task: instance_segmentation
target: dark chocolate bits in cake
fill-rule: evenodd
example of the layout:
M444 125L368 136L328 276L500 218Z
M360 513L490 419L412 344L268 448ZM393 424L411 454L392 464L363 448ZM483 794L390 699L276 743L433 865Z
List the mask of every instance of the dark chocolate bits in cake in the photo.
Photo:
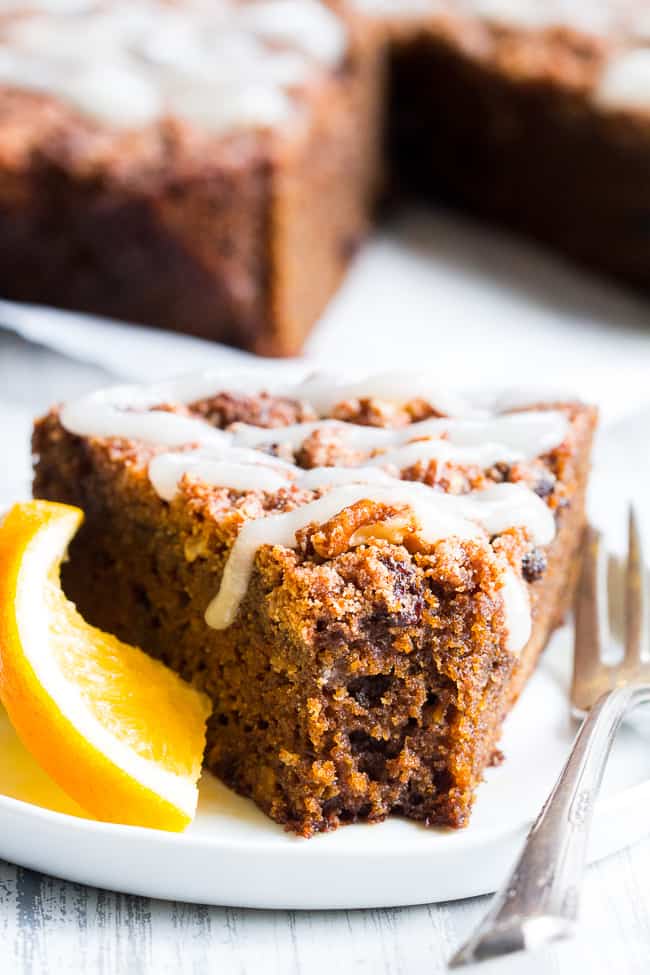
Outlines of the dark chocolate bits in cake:
M412 626L420 623L424 607L424 600L421 585L418 581L417 572L412 563L396 559L391 556L381 558L385 565L391 570L394 594L400 602L400 611L396 614L391 614L388 620L390 626Z
M487 472L490 479L497 483L502 482L508 482L510 478L511 468L509 464L505 462L498 462Z
M535 547L525 554L522 560L522 572L526 581L530 583L534 582L541 578L547 567L547 559L545 553L540 549Z
M540 498L545 499L551 496L555 489L555 478L548 472L541 475L533 487L533 489Z

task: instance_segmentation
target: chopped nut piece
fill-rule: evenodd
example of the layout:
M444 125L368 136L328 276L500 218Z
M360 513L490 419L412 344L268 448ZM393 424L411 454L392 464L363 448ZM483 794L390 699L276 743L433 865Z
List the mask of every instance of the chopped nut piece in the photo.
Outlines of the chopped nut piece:
M417 534L421 527L419 522L412 510L407 506L392 506L368 500L362 500L340 512L311 534L311 545L314 551L323 558L330 559L370 539L381 539L401 545L406 538Z

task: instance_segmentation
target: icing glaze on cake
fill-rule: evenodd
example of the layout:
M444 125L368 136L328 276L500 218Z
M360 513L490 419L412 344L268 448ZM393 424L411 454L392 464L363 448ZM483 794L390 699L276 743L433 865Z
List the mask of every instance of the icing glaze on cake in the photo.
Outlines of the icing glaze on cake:
M451 537L467 539L502 533L515 523L526 525L535 541L547 545L554 536L553 516L542 500L522 485L498 484L483 491L457 496L436 493L424 485L398 481L391 485L349 484L336 487L317 500L288 512L250 521L242 527L227 560L219 592L206 610L206 623L216 629L224 629L232 624L249 583L257 550L262 545L296 546L296 532L312 523L324 523L346 507L365 499L392 504L404 504L410 507L420 523L419 536L430 544ZM519 652L527 642L531 627L530 610L525 587L509 566L505 571L503 592L508 630L508 647L513 652Z
M113 126L128 128L151 124L168 114L178 115L214 134L249 127L269 128L293 118L298 105L293 92L320 68L334 68L344 56L347 43L344 23L319 0L178 0L177 4L156 0L97 0L90 2L79 0L40 0L30 4L2 3L0 13L15 14L4 23L0 36L0 82L56 96L86 115Z
M256 552L261 545L296 546L296 532L310 524L325 522L344 508L362 500L409 506L418 522L412 533L430 544L449 537L487 539L515 527L525 528L533 544L548 545L555 535L553 513L534 492L522 484L496 484L487 489L459 495L445 494L419 482L405 481L394 475L415 464L434 458L462 466L490 467L497 463L531 460L559 446L568 435L568 419L561 410L535 408L509 414L474 408L469 401L437 389L427 377L394 373L346 383L311 376L293 383L262 384L278 395L304 403L320 414L349 399L368 399L377 404L400 406L423 398L441 414L441 405L457 407L464 416L440 415L397 428L371 427L329 418L272 428L237 423L222 431L201 419L161 409L164 404L192 404L226 389L243 394L260 393L260 375L227 377L209 372L148 387L113 387L64 406L60 420L69 431L81 436L138 440L171 450L160 451L149 463L149 481L163 501L173 500L185 475L212 486L245 493L308 490L321 495L291 511L252 519L244 524L229 555L219 591L205 612L208 625L220 629L231 626L248 586ZM346 446L356 449L359 463L306 469L270 454L271 447L297 452L311 435L334 434ZM524 646L531 626L526 586L512 568L505 566L503 588L510 649L515 653ZM353 545L371 538L366 530Z

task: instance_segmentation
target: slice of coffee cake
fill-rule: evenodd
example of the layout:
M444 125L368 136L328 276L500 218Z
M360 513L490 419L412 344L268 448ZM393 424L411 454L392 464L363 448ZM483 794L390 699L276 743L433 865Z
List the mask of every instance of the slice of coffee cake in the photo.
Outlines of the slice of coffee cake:
M350 384L313 378L285 388L231 376L204 374L155 387L111 389L52 411L35 426L35 496L81 505L87 516L64 571L65 588L88 620L161 658L213 698L205 765L236 790L253 798L271 817L304 836L356 820L378 821L395 812L433 825L464 826L468 820L476 786L494 755L503 719L568 605L581 533L595 410L575 402L536 404L512 412L488 411L437 390L425 377L384 376Z

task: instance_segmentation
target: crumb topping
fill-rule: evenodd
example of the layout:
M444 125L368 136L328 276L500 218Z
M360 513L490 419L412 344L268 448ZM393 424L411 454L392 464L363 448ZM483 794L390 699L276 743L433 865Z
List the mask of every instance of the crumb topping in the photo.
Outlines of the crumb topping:
M541 579L545 565L542 548L554 536L539 512L560 511L572 491L562 478L563 459L572 455L573 419L580 412L576 404L550 405L490 414L449 398L450 407L463 410L467 418L446 414L434 398L366 395L370 379L358 395L334 396L325 408L326 390L315 383L313 401L297 392L222 392L191 397L192 383L186 383L184 394L156 399L153 392L127 399L90 401L102 431L135 430L135 436L101 438L105 448L131 471L146 479L166 504L191 507L220 526L225 563L219 590L205 612L210 627L231 626L264 546L296 548L302 563L336 562L356 550L398 548L411 560L427 556L448 536L463 542L480 530L501 566L500 591L511 629L523 643L531 625L523 622L530 614L523 586ZM382 383L405 387L404 381L383 376ZM153 418L168 413L170 431ZM201 549L190 545L190 558L202 558ZM68 407L62 417L64 425L71 422ZM194 434L199 444L182 440ZM514 544L511 532L521 532Z

